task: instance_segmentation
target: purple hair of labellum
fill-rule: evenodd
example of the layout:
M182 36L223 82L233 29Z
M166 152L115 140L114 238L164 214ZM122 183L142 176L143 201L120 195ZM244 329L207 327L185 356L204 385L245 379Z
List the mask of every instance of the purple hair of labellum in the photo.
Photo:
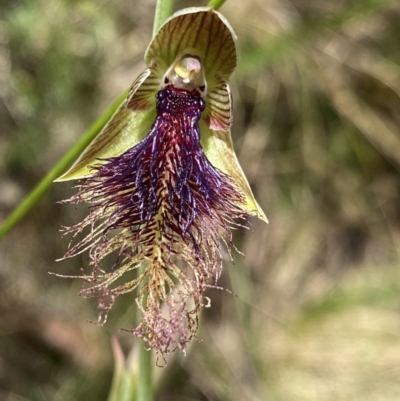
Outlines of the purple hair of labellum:
M93 175L80 181L79 192L66 202L72 203L85 202L90 203L90 213L82 222L64 230L77 236L87 226L91 230L80 242L72 244L65 257L71 257L88 250L93 271L82 276L85 282L81 293L85 296L99 296L101 315L105 319L117 296L138 288L137 302L144 315L140 325L132 331L144 340L162 356L178 348L182 350L196 333L198 312L203 304L203 294L212 279L216 280L220 273L222 259L220 249L223 242L229 250L231 246L231 229L236 226L236 220L248 217L241 207L243 197L231 179L213 166L204 155L200 141L199 119L206 105L197 90L188 91L168 86L156 94L157 116L148 135L139 143L119 156L100 161L92 167ZM103 259L111 254L116 262L111 269L104 269L101 264ZM140 274L133 274L141 266Z

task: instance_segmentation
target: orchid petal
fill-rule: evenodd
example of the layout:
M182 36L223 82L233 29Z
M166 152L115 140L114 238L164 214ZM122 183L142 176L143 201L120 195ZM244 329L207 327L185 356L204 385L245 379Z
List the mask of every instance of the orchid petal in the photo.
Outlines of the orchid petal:
M226 81L221 78L215 78L215 86L211 87L208 93L207 100L207 104L208 106L206 110L204 119L207 123L208 127L213 130L220 130L225 131L229 130L232 124L232 100L230 88Z

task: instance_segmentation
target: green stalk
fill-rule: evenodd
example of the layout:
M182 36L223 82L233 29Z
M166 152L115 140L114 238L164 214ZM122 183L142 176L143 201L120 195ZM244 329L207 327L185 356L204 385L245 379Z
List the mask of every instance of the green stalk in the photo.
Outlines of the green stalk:
M172 15L173 11L174 4L174 0L158 0L157 2L154 21L153 30L153 37L154 37L162 25L166 20L168 18Z
M154 399L153 371L152 356L152 351L147 350L145 342L143 340L139 340L139 363L138 378L137 397L137 401L153 401Z
M211 7L212 7L216 10L222 6L225 2L227 0L211 0L208 2L208 6Z

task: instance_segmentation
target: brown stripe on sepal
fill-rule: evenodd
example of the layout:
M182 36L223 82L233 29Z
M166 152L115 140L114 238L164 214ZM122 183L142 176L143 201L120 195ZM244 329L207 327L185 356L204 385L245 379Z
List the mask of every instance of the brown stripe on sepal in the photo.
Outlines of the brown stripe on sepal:
M232 124L233 119L232 110L232 100L230 88L227 82L223 78L215 77L215 86L210 88L207 95L206 102L208 106L206 110L205 120L210 129L218 131L228 131Z

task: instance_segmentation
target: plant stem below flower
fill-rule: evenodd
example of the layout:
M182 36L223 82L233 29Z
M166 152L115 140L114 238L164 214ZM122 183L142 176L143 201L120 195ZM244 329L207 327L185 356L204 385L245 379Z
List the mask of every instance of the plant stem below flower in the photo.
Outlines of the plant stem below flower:
M146 346L143 340L140 340L139 360L138 381L137 401L154 401L154 389L152 373L153 372L152 359L152 352L144 347Z

